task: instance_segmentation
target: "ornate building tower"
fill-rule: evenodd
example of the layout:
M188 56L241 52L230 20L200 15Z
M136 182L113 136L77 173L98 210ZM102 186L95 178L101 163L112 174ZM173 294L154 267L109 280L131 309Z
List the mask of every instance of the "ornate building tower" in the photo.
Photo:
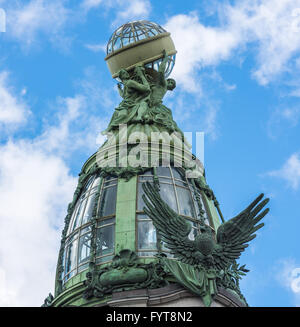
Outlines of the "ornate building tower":
M54 298L51 294L45 301L44 306L247 306L239 287L239 280L247 271L244 266L239 266L236 262L249 241L255 237L254 232L264 224L257 224L269 210L261 211L269 199L262 200L263 195L259 196L249 207L233 219L225 222L213 192L206 183L203 166L199 160L193 156L182 132L174 121L171 110L164 105L162 100L167 91L173 91L177 83L168 77L174 67L176 51L169 33L157 24L146 21L136 21L122 25L113 33L108 43L106 60L112 76L119 81L118 88L122 101L116 109L106 130L107 140L95 154L90 157L82 167L73 200L69 205L62 237L57 267Z

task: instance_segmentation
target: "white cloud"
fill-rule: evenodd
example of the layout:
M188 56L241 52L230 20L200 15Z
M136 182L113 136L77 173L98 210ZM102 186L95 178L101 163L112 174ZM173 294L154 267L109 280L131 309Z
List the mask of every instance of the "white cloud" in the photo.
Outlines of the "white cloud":
M43 148L45 152L55 154L62 158L69 159L74 152L78 151L88 155L96 151L98 147L104 139L99 136L100 132L106 128L110 115L99 115L93 112L95 106L99 111L99 106L105 107L107 100L110 105L110 93L108 94L104 91L101 93L96 85L86 80L82 80L80 83L83 91L73 97L63 98L58 98L53 105L49 106L55 110L54 121L49 125L44 127L44 132L35 138L35 142L39 148ZM111 115L111 106L110 113Z
M212 103L209 103L206 107L206 111L204 119L204 123L203 125L205 128L205 133L208 134L214 141L219 136L219 132L217 126L217 118L218 106Z
M94 52L105 52L106 54L106 44L85 44L85 47L90 50Z
M15 300L17 296L17 292L9 287L7 284L6 272L4 269L0 268L0 295L1 301L0 305L3 306L10 306Z
M25 122L27 117L30 112L28 108L22 99L18 98L18 97L8 83L8 79L9 73L4 71L5 72L0 72L0 125L14 125L18 125Z
M96 8L102 3L102 0L85 0L81 3L81 7L82 7L87 11L91 9Z
M274 139L286 131L287 128L293 128L297 126L299 122L300 118L300 109L297 107L287 107L289 108L284 107L284 108L280 107L273 111L267 123L267 130L268 136L272 139Z
M92 107L99 107L99 101L105 104L102 94L99 98L99 92L94 83L85 80L81 81L82 93L66 98L59 98L50 106L50 110L57 110L50 117L52 123L44 124L42 133L31 139L11 140L4 144L0 145L0 292L0 306L40 306L49 292L53 292L60 239L68 204L72 199L77 180L70 172L65 160L81 149L86 153L93 153L105 138L99 134L106 127L104 117L100 118L93 114ZM24 109L28 106L23 102Z
M49 292L54 290L55 272L60 242L60 237L68 204L72 199L72 195L75 189L77 179L72 176L64 160L65 157L70 156L81 147L85 151L96 150L97 144L104 141L104 137L98 136L103 127L103 121L92 116L88 119L84 112L87 108L84 95L78 95L72 98L59 99L56 104L59 111L57 121L53 124L45 127L45 131L33 139L27 139L11 140L0 147L0 290L0 306L40 306Z
M241 37L239 42L256 42L258 46L256 58L258 66L254 71L253 74L260 84L264 85L268 83L279 74L289 70L289 60L292 59L293 55L300 50L300 30L297 26L300 16L295 16L294 13L300 6L300 0L276 0L252 1L246 0L238 3L235 7L228 6L226 15L228 19L228 25L230 30L238 30Z
M4 283L5 287L1 289L0 306L40 306L54 284L55 269L63 220L66 213L67 203L71 200L76 181L70 174L64 162L57 156L48 154L33 141L22 140L15 142L10 142L0 147L0 278L0 283Z
M129 1L123 0L115 0L114 2L115 4L118 9L116 15L116 19L113 21L113 25L118 25L123 24L129 21L136 20L140 20L147 19L151 11L151 4L149 0L133 0Z
M300 97L300 88L297 88L295 89L290 92L290 96L299 97Z
M296 190L299 186L300 182L300 157L298 153L293 153L289 158L279 170L272 171L267 173L268 176L281 178L286 181L289 187L290 187Z
M276 269L277 273L275 276L276 280L284 287L290 292L293 297L294 305L296 306L300 306L300 264L297 264L295 260L291 258L285 258L287 259L280 260L277 264Z
M284 72L293 73L292 68L293 57L300 52L300 15L295 14L300 6L300 0L271 0L257 1L243 0L231 5L219 4L216 9L219 15L219 26L209 26L203 25L195 12L185 15L177 15L169 18L165 25L166 29L171 32L178 51L177 60L174 71L174 75L180 84L187 90L196 91L198 87L197 80L197 70L207 66L215 66L228 59L235 58L249 46L255 52L256 66L253 70L253 76L260 84L265 85L272 81ZM298 64L295 59L294 65Z
M71 124L78 119L85 104L85 98L79 95L72 98L65 98L57 100L58 112L58 124L48 127L41 136L38 137L36 141L39 147L44 149L48 152L59 151L60 154L67 151L70 152L75 148L77 148L77 142L73 139L74 135L73 136L70 130Z
M176 58L176 63L173 74L174 78L187 90L197 92L199 85L197 82L197 70L210 65L216 65L222 60L228 59L231 54L231 50L238 45L238 39L230 32L217 28L206 27L200 22L196 13L192 13L189 15L179 15L171 17L164 26L166 30L170 32L176 48L178 52Z
M292 125L290 126L296 126L298 123L300 114L300 110L297 106L297 108L285 108L281 113L282 117L286 120Z
M146 19L149 15L151 11L151 4L149 0L129 0L131 1L123 0L104 0L106 1L98 0L82 0L81 7L87 12L92 9L96 9L100 7L100 5L107 10L112 10L115 12L114 15L115 18L112 23L113 26L120 25L132 20L138 19L139 20Z
M63 34L63 30L70 17L70 10L63 5L65 1L55 0L32 0L22 4L16 1L10 2L7 3L7 34L18 41L27 48L36 42L40 34L46 35L50 40L57 44L58 43L62 45L61 39ZM64 43L68 42L66 38L64 38Z
M100 132L106 128L108 117L100 117L84 111L88 110L88 107L86 97L82 95L78 95L73 98L61 99L58 102L63 113L58 115L58 122L54 125L47 128L43 134L36 138L36 142L47 151L58 155L63 158L69 159L75 151L81 151L87 155L96 151L98 146L102 144L101 142L102 138L99 136Z

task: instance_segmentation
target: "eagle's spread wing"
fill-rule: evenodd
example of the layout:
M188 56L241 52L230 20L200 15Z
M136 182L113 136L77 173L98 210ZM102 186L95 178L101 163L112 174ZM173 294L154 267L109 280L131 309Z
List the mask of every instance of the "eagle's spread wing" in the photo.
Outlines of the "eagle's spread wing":
M188 264L193 264L195 261L193 254L195 250L194 242L188 239L188 236L191 231L191 225L170 208L161 198L159 193L154 186L148 182L144 182L142 186L146 195L143 195L143 199L146 205L144 211L152 220L156 229L164 242L166 247L170 249L172 254L173 254L181 261Z
M243 211L240 214L221 225L218 229L217 234L217 245L214 250L213 255L216 264L219 269L223 269L232 261L239 258L241 254L248 245L247 243L256 237L255 232L265 225L262 223L258 224L261 219L269 212L268 208L261 212L261 211L269 201L268 198L261 201L265 194L261 194Z

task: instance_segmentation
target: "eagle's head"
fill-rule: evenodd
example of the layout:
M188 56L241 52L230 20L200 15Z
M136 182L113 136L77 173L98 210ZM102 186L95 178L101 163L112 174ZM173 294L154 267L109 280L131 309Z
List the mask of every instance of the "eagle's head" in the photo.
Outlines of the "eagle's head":
M208 226L203 224L203 225L200 226L200 232L195 238L195 243L196 247L202 254L206 256L211 254L214 248L214 241L212 235L211 228Z

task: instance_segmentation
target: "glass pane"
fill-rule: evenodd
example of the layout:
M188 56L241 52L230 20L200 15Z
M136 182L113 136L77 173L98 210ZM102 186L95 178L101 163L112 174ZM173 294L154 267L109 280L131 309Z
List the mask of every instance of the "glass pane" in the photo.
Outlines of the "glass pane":
M96 193L94 193L89 196L88 200L83 217L81 226L82 225L90 221L92 217L93 212L95 205Z
M202 205L202 209L204 212L203 216L206 222L207 221L209 225L208 218L208 216L206 210L202 197L203 196L200 196L200 200Z
M117 180L116 177L111 176L107 176L107 178L106 176L104 182L107 182L113 180Z
M137 219L140 220L150 220L150 218L145 214L137 214Z
M110 261L112 261L113 257L114 256L105 256L103 257L97 258L96 260L96 264L102 263Z
M200 217L200 211L198 203L196 199L196 195L194 190L192 186L190 188L192 192L193 196L193 200L195 208L196 213L196 217L195 218L199 219ZM207 213L203 202L202 197L199 191L200 203L201 208L204 212L203 216L206 222L207 221L208 221Z
M156 249L156 231L153 225L152 221L141 221L139 222L138 223L138 249Z
M138 252L139 256L148 257L153 257L158 253L156 252Z
M102 177L97 176L99 177L96 177L93 183L93 187L92 185L93 188L99 185L101 178Z
M112 185L116 185L117 183L117 179L113 179L115 180L108 181L104 183L104 187L106 187Z
M162 198L171 208L177 212L178 212L177 207L174 189L173 184L166 184L160 183L160 194ZM142 196L144 193L142 186L142 183L138 183L137 205L137 209L138 211L142 211L145 206Z
M169 251L171 250L166 247L166 243L163 241L161 241L162 249L164 251Z
M162 250L167 256L168 257L172 258L175 256L169 252L171 251L171 250L167 248L165 243L166 242L162 241Z
M129 44L129 39L127 38L123 38L123 46L127 46L125 45Z
M174 189L173 185L165 184L160 184L160 193L161 197L174 211L178 212L176 200ZM182 201L180 197L179 196L180 201Z
M115 231L114 225L110 225L110 226L103 227L98 229L97 232L97 237L96 241L97 247L97 256L100 256L115 252L114 251L114 229Z
M112 46L111 41L108 45L107 51L107 55L108 54L112 52Z
M191 221L187 219L186 221L192 226L191 232L189 233L188 238L191 240L195 240L195 238L198 232L197 225L196 223Z
M73 232L79 225L80 227L80 223L82 215L87 199L86 197L81 203L80 202L79 208L77 212L75 220L74 219Z
M156 170L157 176L164 176L171 177L171 175L169 167L156 167Z
M117 190L116 186L114 186L107 188L103 189L103 194L102 194L100 207L101 209L100 216L106 216L113 215L115 214L116 204L116 190Z
M172 179L171 179L167 177L159 177L159 182L160 184L165 183L173 185Z
M185 176L184 170L183 172L181 169L174 167L172 167L172 170L173 176L176 180L177 179L184 181L186 181Z
M140 176L139 179L139 181L148 181L152 182L153 180L153 176Z
M80 264L86 262L89 258L90 254L91 240L91 233L88 233L80 237L79 243L78 256L78 264Z
M114 46L114 50L117 50L122 47L121 39L119 38L115 40Z
M78 273L86 269L88 269L89 265L90 264L86 263L84 264L79 266L78 269Z
M178 197L179 201L180 210L180 214L191 217L196 218L191 195L189 189L185 189L180 187L176 187Z
M145 204L143 200L142 196L144 193L143 186L142 188L142 183L138 183L138 189L137 193L138 191L137 198L137 210L139 211L143 211L143 209L145 206ZM152 184L153 184L153 180L152 182L148 181Z
M75 275L75 270L72 271L72 272L65 276L65 282L69 279Z
M65 275L76 267L76 261L77 239L75 239L75 240L67 245L66 250L66 260Z
M197 229L196 228L192 228L191 232L189 233L188 238L193 241L194 241L197 234Z
M86 192L91 185L92 182L94 178L94 176L91 176L88 180L84 187L82 192L84 192L82 193Z
M141 175L145 175L152 176L153 174L152 169L150 169L148 170Z
M106 225L115 223L115 218L111 218L109 219L105 219L98 222L98 227L100 227Z
M91 231L92 227L91 229L91 225L90 225L86 227L82 229L81 228L80 235L82 235L90 231Z
M142 34L139 36L139 40L145 39L147 36L148 35Z
M79 205L78 202L74 210L71 218L70 223L68 230L68 233L66 234L70 234L73 229L74 222L76 218Z
M186 182L182 181L180 181L176 179L175 182L175 184L179 186L188 187L188 184Z

